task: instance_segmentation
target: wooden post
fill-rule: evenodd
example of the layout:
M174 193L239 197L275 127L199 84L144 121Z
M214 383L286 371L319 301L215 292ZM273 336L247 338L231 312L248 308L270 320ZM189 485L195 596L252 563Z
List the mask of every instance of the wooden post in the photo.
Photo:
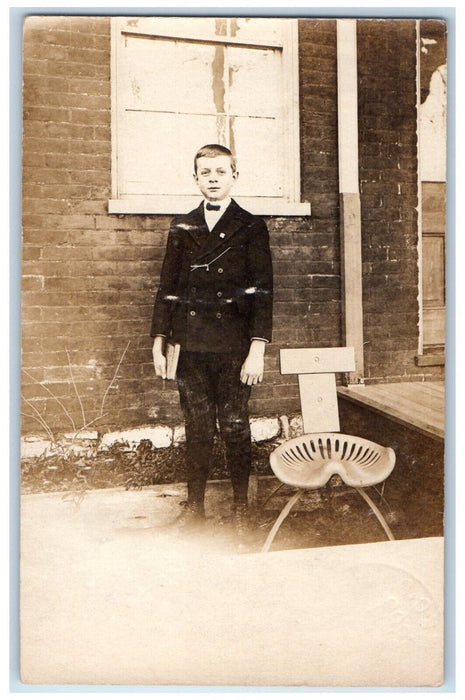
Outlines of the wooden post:
M358 102L356 20L352 19L337 20L337 56L339 176L343 301L343 324L345 345L354 347L356 364L355 371L348 374L349 383L362 383L364 375L363 334L362 280L361 218L358 165Z

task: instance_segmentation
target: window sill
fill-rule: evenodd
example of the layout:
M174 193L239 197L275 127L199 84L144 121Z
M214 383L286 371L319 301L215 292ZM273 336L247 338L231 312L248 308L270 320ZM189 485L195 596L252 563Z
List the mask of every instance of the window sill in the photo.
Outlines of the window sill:
M417 366L445 366L445 353L438 353L436 354L432 354L416 355L415 359Z
M155 214L174 215L186 213L197 207L201 200L198 196L184 196L141 196L122 199L110 199L108 205L108 214ZM237 197L236 200L240 206L255 214L263 216L311 216L311 203L286 202L276 198L254 197Z

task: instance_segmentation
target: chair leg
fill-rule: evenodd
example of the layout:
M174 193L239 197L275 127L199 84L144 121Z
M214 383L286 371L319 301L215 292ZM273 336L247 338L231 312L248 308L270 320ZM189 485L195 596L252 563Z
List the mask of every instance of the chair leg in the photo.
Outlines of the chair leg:
M278 487L274 489L261 505L261 508L264 508L269 501L286 485L283 481Z
M285 519L288 515L290 511L301 495L305 489L299 489L289 500L282 510L280 514L274 524L262 548L261 552L263 553L268 551L281 525Z
M385 519L380 511L373 501L368 495L363 488L354 487L355 489L360 495L367 503L370 507L380 523L388 537L389 540L394 541L395 539Z
M257 507L258 493L259 484L258 479L258 473L256 469L253 469L250 474L249 478L248 499L249 506L252 511L255 511Z

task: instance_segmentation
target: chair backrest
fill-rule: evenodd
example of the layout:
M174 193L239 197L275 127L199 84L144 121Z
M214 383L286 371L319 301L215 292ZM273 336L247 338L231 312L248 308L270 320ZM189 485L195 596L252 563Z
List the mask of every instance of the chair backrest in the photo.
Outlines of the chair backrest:
M281 349L280 354L281 374L298 374L304 433L320 432L339 432L340 428L335 375L339 372L353 372L355 368L355 359L354 348L350 347L341 348L313 348Z

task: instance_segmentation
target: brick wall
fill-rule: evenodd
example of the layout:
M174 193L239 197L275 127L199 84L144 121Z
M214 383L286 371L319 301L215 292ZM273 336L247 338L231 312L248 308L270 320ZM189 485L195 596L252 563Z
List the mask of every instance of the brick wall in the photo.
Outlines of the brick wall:
M93 425L101 431L146 424L181 420L176 389L155 378L151 361L150 319L170 217L107 215L107 203L110 193L110 21L103 17L48 17L28 19L24 35L23 336L23 432L43 432L43 419L52 430L63 431L89 423L102 413L106 414ZM373 22L360 25L360 120L365 312L368 376L387 378L413 374L417 339L416 176L414 105L414 36L411 22L400 30ZM341 326L337 160L336 40L335 20L306 20L300 23L300 56L302 195L313 204L311 218L269 218L275 273L275 340L267 351L265 384L254 389L250 411L261 416L299 410L296 379L279 375L278 347L340 344ZM386 298L391 311L385 316Z

